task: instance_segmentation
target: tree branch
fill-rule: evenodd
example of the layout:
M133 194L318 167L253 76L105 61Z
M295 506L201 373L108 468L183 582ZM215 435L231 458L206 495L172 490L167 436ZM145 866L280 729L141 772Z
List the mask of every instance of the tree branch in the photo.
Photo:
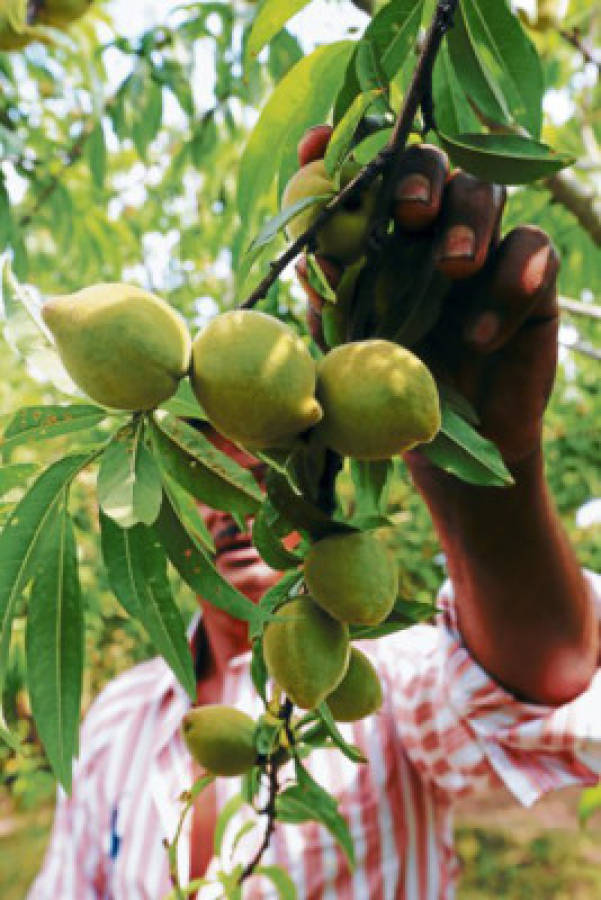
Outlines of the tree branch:
M573 315L601 320L601 305L585 303L561 296L559 299L559 307L566 312Z
M597 56L593 47L589 46L578 28L574 28L569 30L559 28L559 33L564 40L570 44L581 53L586 62L597 67L601 76L601 59Z
M544 184L550 192L554 200L562 205L572 213L597 246L601 247L601 198L595 188L584 185L569 169L559 172L544 182Z
M416 68L402 108L387 146L338 194L323 208L313 224L290 245L283 254L271 263L269 272L249 297L241 304L241 308L251 308L263 299L284 270L305 248L313 243L319 230L345 203L370 184L383 172L385 176L380 196L386 202L378 207L378 217L374 225L374 231L382 230L384 222L388 222L390 207L392 203L395 182L400 165L400 156L405 146L422 99L429 89L433 67L444 34L451 26L458 0L439 0L432 22L422 47Z
M273 756L268 760L266 768L269 782L269 793L264 812L267 816L267 823L263 839L260 846L254 856L243 870L238 881L239 886L254 873L269 845L276 823L276 802L279 789L278 772L281 763ZM279 718L285 721L284 727L289 740L291 736L290 721L293 709L292 701L287 697L279 712Z

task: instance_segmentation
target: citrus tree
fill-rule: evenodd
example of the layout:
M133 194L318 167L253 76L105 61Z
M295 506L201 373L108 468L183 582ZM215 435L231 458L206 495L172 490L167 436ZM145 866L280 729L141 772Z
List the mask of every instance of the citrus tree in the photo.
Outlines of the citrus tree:
M227 896L239 896L242 882L263 870L286 896L293 890L285 873L260 867L276 823L316 820L332 832L353 865L353 842L335 801L311 776L302 762L315 747L330 746L359 765L370 765L337 725L375 712L382 700L378 677L352 640L381 638L433 614L434 543L404 477L400 455L415 446L436 465L478 486L509 486L511 476L466 399L431 373L413 350L436 322L449 286L419 242L400 237L393 224L394 190L405 147L425 140L443 147L454 164L483 179L509 185L509 222L532 221L549 231L562 253L562 305L572 324L563 335L572 350L547 424L551 482L562 510L569 514L597 485L596 383L598 311L594 301L601 274L599 63L594 40L601 18L586 2L542 3L518 11L500 0L395 0L336 5L354 26L338 40L313 47L294 26L313 7L311 0L181 3L132 36L117 33L110 5L62 0L0 2L3 276L3 321L5 342L37 389L3 396L0 559L0 688L5 684L16 642L21 647L32 712L52 772L69 792L81 709L86 609L78 565L80 491L100 528L95 549L113 595L195 699L195 675L172 576L248 626L252 679L266 710L257 722L227 706L192 709L181 726L189 749L207 772L183 799L182 818L214 777L242 775L242 798L265 820L263 841L255 857L218 874ZM256 606L220 576L197 501L253 524L253 540L265 562L284 574ZM206 422L267 465L267 492L206 437ZM299 294L286 268L302 254L305 287L323 300L321 337L312 340ZM179 884L175 861L180 828L168 848L176 898L198 887ZM22 752L18 735L2 717L0 736L16 757ZM299 170L296 147L307 131L322 152L306 152ZM591 541L582 551L593 565L599 553ZM398 527L399 509L418 529ZM232 808L225 808L216 827L224 831Z

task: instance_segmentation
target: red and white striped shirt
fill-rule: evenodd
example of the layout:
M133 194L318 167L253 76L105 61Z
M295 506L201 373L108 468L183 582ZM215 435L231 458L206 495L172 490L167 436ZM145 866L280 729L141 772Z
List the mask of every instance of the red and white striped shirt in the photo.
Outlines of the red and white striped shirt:
M457 868L452 841L452 807L454 799L478 792L507 789L528 806L546 792L571 784L592 785L601 773L601 670L583 695L558 709L521 702L498 686L468 655L457 628L449 586L439 597L442 611L436 626L422 624L382 640L362 643L384 683L385 705L379 714L341 729L347 739L362 748L370 764L356 766L337 752L318 750L306 762L313 776L338 797L354 841L357 863L352 874L330 834L317 824L278 825L263 863L283 865L295 882L299 898L442 900L452 897ZM29 900L159 900L170 891L167 857L161 841L173 838L180 810L177 796L193 782L192 768L178 729L190 702L166 665L157 658L134 668L107 686L86 715L70 799L59 789L55 823L44 865L29 894ZM222 701L257 715L263 711L249 677L248 656L232 659L224 681ZM242 807L229 824L220 865L248 861L264 832L262 821L232 849L236 832L253 811ZM273 885L257 875L245 884L244 898L277 897ZM177 860L182 883L187 883L190 863L190 815ZM239 779L217 780L217 808L239 791ZM587 575L601 616L601 576ZM202 888L201 899L221 896L222 889ZM220 860L212 859L208 874L218 872Z

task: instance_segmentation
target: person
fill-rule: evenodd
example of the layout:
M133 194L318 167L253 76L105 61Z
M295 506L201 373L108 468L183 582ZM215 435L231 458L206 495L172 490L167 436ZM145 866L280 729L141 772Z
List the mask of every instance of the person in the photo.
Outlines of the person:
M352 872L331 834L315 822L277 826L263 862L284 866L302 898L439 900L452 897L458 869L452 842L452 811L458 797L505 790L527 807L548 791L572 784L594 785L601 770L601 678L598 671L601 578L581 570L561 528L545 482L541 439L542 417L554 379L557 350L557 257L548 237L533 227L520 227L499 238L505 192L459 171L451 173L444 152L422 145L406 151L395 200L398 228L430 237L436 266L453 282L439 321L419 349L430 366L465 395L479 413L481 432L496 442L516 483L510 488L477 487L432 466L417 450L406 454L409 471L430 512L448 562L449 579L440 591L438 620L360 645L376 666L384 687L384 706L378 714L340 728L345 736L363 750L370 764L357 765L327 748L316 750L305 762L312 775L336 796L355 843L356 865ZM166 665L156 658L134 668L107 686L85 717L71 798L59 790L55 823L43 867L29 894L30 900L159 899L170 890L167 856L161 841L173 838L180 810L179 795L199 774L185 750L179 728L190 702ZM250 681L247 627L202 599L202 616L192 639L198 674L197 704L226 703L258 716L263 709ZM213 832L217 812L239 789L238 779L218 779L199 798L184 828L177 864L181 879L216 876L220 863L213 853ZM215 541L217 568L255 602L277 577L261 560L249 540L222 511L203 510ZM233 814L222 856L227 866L248 861L262 836L262 825L234 837L251 812L245 806ZM308 132L299 147L300 164L323 155L331 130L322 125ZM274 886L260 875L245 882L244 898L278 896ZM320 299L307 282L306 264L298 268L310 298L313 329L319 339ZM256 461L215 434L214 442L261 477ZM222 890L200 887L199 898L219 896Z

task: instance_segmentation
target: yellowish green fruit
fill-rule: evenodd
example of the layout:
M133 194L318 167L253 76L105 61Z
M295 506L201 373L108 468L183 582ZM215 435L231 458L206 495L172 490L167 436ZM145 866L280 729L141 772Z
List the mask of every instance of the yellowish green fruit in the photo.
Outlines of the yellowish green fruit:
M245 713L234 708L222 705L207 705L190 710L184 717L182 723L182 735L190 753L199 764L211 774L226 776L243 775L254 765L257 755L254 743L255 724L252 718Z
M356 721L377 712L381 707L383 700L381 684L377 673L373 665L366 655L356 648L352 646L347 672L338 686L327 698L327 703L335 720L341 722L349 722Z
M191 383L196 395L211 422L217 430L230 439L251 448L279 447L289 444L295 436L316 424L323 414L315 396L316 366L303 341L292 329L274 317L254 310L236 310L217 315L193 341Z
M94 0L44 0L37 14L36 21L59 28L67 25L81 17L88 11Z
M191 340L185 321L162 299L139 288L119 283L106 283L88 287L73 294L51 298L44 305L42 311L44 320L53 334L60 357L73 381L95 402L111 408L134 411L154 408L174 394L181 378L187 373L190 364Z
M278 610L275 620L267 624L263 638L263 652L269 674L294 703L302 709L311 709L320 704L337 686L346 672L349 654L348 627L332 618L309 597L305 596L290 600Z
M433 377L422 361L407 349L386 340L373 339L345 344L330 351L321 361L318 367L317 397L323 409L323 418L318 427L319 436L326 445L340 454L363 460L385 459L404 452L421 443L431 441L438 431L441 423L438 392Z
M352 206L343 207L334 214L319 231L317 237L317 250L320 254L342 263L349 264L361 256L364 250L375 205L377 189L375 182L371 186L354 199ZM302 211L287 225L287 234L291 240L296 239L314 223L321 210L336 193L336 186L327 174L323 159L318 159L306 164L294 174L286 186L282 199L282 209L291 206L305 198L315 196L326 196L324 199ZM341 185L345 186L356 170L351 163L341 174Z
M359 625L377 625L388 616L395 602L398 591L398 565L382 534L376 531L331 535L313 544L306 556L304 564L305 580L311 595L317 604L339 621Z
M35 40L48 40L44 37L43 32L28 24L28 0L0 0L0 50L18 50Z

